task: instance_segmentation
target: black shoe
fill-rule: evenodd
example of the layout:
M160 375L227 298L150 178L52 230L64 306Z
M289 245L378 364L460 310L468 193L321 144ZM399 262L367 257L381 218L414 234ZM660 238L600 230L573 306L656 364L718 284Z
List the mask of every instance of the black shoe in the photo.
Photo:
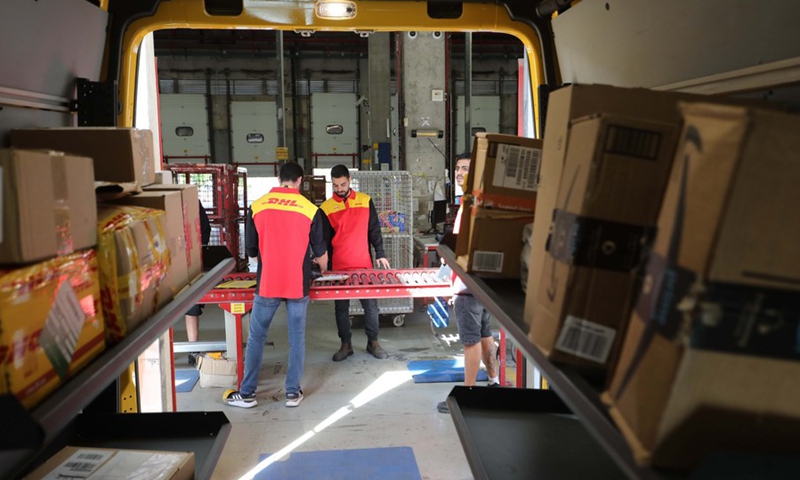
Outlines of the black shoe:
M332 360L335 362L339 362L345 360L348 356L353 355L353 351L352 344L349 342L345 343L342 343L340 349L333 355Z
M199 352L192 352L188 354L188 364L191 366L196 366L197 362L197 357L199 356Z
M368 342L366 349L368 353L372 354L375 358L380 359L384 359L388 358L388 354L379 344L378 340L373 340Z
M445 400L437 404L437 409L439 413L449 414L449 408Z

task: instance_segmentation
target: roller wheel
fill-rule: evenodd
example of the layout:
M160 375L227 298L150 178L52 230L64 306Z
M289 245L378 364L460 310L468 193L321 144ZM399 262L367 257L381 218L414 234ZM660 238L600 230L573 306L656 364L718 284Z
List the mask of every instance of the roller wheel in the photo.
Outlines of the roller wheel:
M393 317L392 321L394 326L396 327L400 327L404 325L405 317L405 315L397 315Z

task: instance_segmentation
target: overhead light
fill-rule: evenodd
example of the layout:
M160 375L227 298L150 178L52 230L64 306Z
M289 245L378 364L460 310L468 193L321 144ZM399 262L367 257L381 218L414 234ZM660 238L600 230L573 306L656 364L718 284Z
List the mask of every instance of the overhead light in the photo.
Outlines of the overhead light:
M414 129L411 133L412 138L418 138L422 137L433 138L443 138L443 130L425 129Z
M338 20L355 18L356 14L356 6L355 2L338 0L318 0L315 9L316 16L323 19Z

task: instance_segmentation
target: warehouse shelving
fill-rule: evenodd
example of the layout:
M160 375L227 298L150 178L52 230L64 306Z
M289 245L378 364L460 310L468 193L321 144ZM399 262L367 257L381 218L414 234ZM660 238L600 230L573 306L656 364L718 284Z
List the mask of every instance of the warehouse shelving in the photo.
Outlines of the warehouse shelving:
M499 322L517 347L524 352L526 358L535 364L564 405L583 425L587 434L593 437L619 469L622 475L633 480L668 480L684 478L683 476L637 465L625 440L608 415L600 400L599 388L588 381L568 366L554 364L528 339L528 328L523 317L525 297L517 280L484 279L466 273L457 263L454 252L446 246L440 244L438 251L441 257L464 282L470 291ZM490 478L485 470L476 472L473 456L478 455L495 455L501 452L479 452L475 445L464 444L464 447L476 478ZM483 399L484 411L492 405L502 405L504 392L483 394L491 397ZM468 427L469 421L453 416L462 440L476 436L462 430ZM470 403L467 394L454 391L448 399L448 404L455 405L465 402ZM513 417L524 417L530 414L527 406L518 411L504 410ZM520 421L516 424L511 423L508 428L521 429L529 428L529 423ZM536 453L524 445L520 445L520 455L529 455ZM564 460L582 461L579 452L575 452L574 457L565 457ZM490 448L502 449L499 442L483 444ZM528 478L543 474L538 470L528 471ZM456 408L450 412L458 415L466 409ZM539 429L538 434L555 434L555 430L547 433ZM582 441L580 433L576 433L576 440ZM572 448L565 444L565 449ZM505 389L491 389L501 391Z
M32 465L37 465L66 445L160 450L195 451L196 479L210 478L231 427L225 415L219 412L91 414L82 412L115 381L142 352L178 320L182 318L187 310L234 268L235 259L226 259L207 272L119 343L106 350L35 408L26 412L12 395L0 396L0 422L5 440L0 441L0 478L15 478Z

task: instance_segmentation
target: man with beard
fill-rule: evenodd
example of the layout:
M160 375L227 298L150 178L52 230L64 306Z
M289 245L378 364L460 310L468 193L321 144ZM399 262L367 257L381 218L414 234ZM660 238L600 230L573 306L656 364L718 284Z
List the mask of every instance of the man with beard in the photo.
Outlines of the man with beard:
M346 166L340 164L332 168L331 173L334 196L324 202L320 207L327 217L329 224L329 252L331 270L342 271L373 268L370 246L375 250L377 268L390 268L389 262L385 257L380 226L373 200L365 193L357 192L350 188L350 173ZM365 332L368 340L366 351L379 359L386 359L388 355L378 342L379 323L378 318L378 307L376 299L360 299L364 312ZM341 347L333 356L333 362L339 362L353 354L349 313L349 300L335 300L335 315Z

